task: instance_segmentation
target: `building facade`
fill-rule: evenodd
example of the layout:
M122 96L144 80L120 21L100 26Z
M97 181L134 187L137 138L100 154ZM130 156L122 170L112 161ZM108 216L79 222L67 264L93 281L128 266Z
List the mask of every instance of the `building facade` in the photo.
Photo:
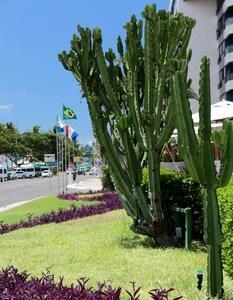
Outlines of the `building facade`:
M210 58L211 66L211 89L212 101L213 103L223 99L230 101L233 101L233 0L170 0L170 10L174 12L181 12L188 16L193 17L196 21L196 25L193 31L190 42L190 47L193 51L193 55L189 69L189 75L193 82L193 87L194 91L198 92L199 69L202 56L207 56Z

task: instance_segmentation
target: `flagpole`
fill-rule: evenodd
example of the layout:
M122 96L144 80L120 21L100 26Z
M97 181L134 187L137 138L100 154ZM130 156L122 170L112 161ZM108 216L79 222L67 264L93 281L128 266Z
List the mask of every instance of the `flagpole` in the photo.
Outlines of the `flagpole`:
M67 171L66 173L67 169L67 136L65 136L65 192L67 195L67 183L68 185L67 180Z
M69 174L69 184L71 184L72 183L70 169L69 170L70 164L70 160L71 150L70 145L69 138L73 140L70 133L71 127L67 124L67 120L74 119L78 118L76 116L76 115L72 109L68 107L65 107L63 103L63 122L65 119L66 123L65 128L66 128L65 141L64 140L65 146L65 183L66 185L65 190L67 194L68 186L67 174L66 170L68 166ZM72 128L72 135L74 130Z
M63 194L65 193L66 189L65 183L66 169L64 156L64 152L66 152L66 125L65 123L65 128L64 128L65 130L64 135L62 139L62 182ZM62 118L64 122L64 104L62 104Z
M64 137L61 137L61 155L62 171L62 179L61 177L62 181L62 191L64 195Z
M69 173L69 185L73 184L72 183L72 179L71 176L72 174L70 170L70 140L68 140L68 159Z
M59 148L58 133L58 125L56 122L56 148L57 156L56 154L57 162L57 182L58 196L60 193L59 178ZM57 117L57 123L58 121L58 115Z
M58 163L57 161L58 165L57 164L58 168L58 179L57 177L58 181L58 185L59 193L63 192L62 191L61 182L61 171L63 171L59 168L61 168L60 162L61 164L61 137L59 133L58 138Z

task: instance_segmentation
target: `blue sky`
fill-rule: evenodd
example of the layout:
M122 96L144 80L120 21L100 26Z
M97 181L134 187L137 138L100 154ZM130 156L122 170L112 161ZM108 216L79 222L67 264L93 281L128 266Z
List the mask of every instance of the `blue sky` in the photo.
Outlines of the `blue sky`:
M117 35L124 36L123 26L133 13L138 17L146 4L156 3L158 8L168 8L169 0L146 1L142 0L119 0L115 1L107 0L42 0L38 1L28 0L0 0L0 123L14 122L21 131L30 130L33 125L40 125L43 131L50 129L55 125L56 115L62 115L62 104L73 108L77 114L78 119L70 122L71 126L79 132L81 143L92 139L92 131L85 99L81 99L80 88L73 78L71 73L64 70L57 58L57 54L63 50L69 50L71 37L76 31L77 24L93 28L98 26L102 29L104 44L104 48L115 47Z

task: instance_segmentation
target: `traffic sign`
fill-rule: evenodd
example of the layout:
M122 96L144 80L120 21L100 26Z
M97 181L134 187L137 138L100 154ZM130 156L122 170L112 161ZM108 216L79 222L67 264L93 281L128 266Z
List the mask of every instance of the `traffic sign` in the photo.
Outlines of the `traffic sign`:
M55 154L44 154L44 162L55 162Z

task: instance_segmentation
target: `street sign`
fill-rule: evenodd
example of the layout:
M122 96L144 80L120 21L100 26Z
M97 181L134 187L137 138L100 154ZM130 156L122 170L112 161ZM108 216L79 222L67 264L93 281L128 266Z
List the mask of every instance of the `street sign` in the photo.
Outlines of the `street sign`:
M55 154L44 154L44 162L55 162Z
M72 169L75 168L75 164L73 163L69 163L68 167Z
M81 162L81 157L79 156L74 156L73 161L74 163L78 163Z

